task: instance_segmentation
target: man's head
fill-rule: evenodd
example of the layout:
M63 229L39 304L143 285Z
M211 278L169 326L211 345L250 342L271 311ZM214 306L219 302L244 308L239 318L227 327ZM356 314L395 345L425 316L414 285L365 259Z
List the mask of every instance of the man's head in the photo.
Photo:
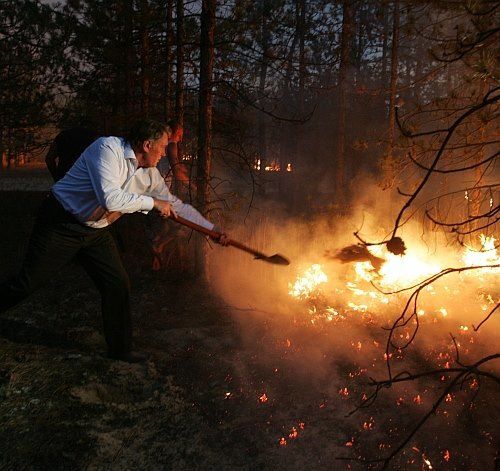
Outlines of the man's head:
M172 135L169 140L170 143L177 143L182 142L183 136L183 129L182 125L178 122L174 120L171 120L167 122L168 125L172 131Z
M137 158L140 167L155 167L158 163L165 153L165 149L169 141L169 137L173 134L171 129L167 124L148 119L136 122L129 133L128 140L132 147Z

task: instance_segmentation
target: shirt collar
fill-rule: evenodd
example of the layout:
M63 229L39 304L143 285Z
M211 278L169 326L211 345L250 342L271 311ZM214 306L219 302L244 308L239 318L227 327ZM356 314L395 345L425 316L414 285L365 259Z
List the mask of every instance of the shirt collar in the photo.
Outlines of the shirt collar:
M136 156L129 142L127 142L124 138L124 155L125 159L132 159L137 160Z

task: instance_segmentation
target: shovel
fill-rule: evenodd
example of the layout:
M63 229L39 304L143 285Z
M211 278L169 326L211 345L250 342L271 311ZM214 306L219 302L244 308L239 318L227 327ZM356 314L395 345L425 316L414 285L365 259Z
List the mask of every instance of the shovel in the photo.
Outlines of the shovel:
M255 259L261 260L270 263L280 265L289 265L290 263L288 259L278 254L275 254L271 256L266 255L237 241L228 238L228 244L236 248L251 254L254 255ZM211 238L218 239L222 234L199 225L192 222L179 216L170 215L170 219L203 234L210 236Z

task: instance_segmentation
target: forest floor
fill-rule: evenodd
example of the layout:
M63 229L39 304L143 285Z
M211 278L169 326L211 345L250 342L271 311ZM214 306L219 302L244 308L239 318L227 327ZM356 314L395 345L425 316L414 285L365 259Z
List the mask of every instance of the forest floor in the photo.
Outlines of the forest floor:
M202 283L151 270L151 254L133 239L142 219L125 222L124 236L134 233L123 256L133 285L132 301L137 347L153 354L150 363L131 365L106 358L97 292L78 265L70 265L30 298L0 318L0 470L114 469L118 470L197 469L266 469L289 470L370 469L366 463L336 460L340 456L370 458L384 456L400 441L432 403L430 399L419 409L410 399L398 409L394 400L400 393L384 393L371 408L347 417L365 390L367 378L360 366L363 352L347 361L344 351L352 349L352 338L342 334L342 330L306 330L291 319L274 328L272 315L258 318L229 307ZM447 414L432 418L430 424L411 441L405 452L393 461L389 469L430 469L424 460L432 461L433 469L480 470L494 469L498 411L495 390L485 385L474 408L465 410L450 403ZM0 196L0 224L3 242L0 248L0 281L15 273L21 263L37 207L44 193L38 191L1 191ZM385 333L377 327L368 327L372 339L384 343ZM318 348L318 338L329 348Z

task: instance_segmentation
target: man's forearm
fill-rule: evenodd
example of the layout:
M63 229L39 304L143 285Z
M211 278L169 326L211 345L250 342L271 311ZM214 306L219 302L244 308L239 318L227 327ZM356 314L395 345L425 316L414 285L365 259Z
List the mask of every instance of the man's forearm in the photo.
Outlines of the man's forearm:
M214 224L202 216L200 212L192 206L183 202L179 200L175 203L172 206L178 215L193 222L206 228L211 230L214 228Z

